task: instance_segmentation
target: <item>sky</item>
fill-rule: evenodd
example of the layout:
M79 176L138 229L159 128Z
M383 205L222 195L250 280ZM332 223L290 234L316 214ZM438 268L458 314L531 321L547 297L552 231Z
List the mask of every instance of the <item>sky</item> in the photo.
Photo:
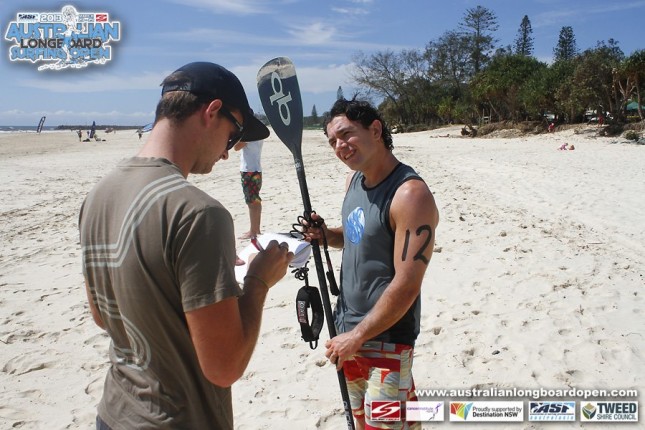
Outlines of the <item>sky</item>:
M270 58L289 56L295 65L302 96L304 116L311 115L314 105L319 115L328 110L335 101L339 85L347 98L355 92L351 77L352 59L358 53L371 54L384 51L423 50L427 44L448 31L457 29L467 10L482 5L497 15L499 28L495 33L499 46L513 45L524 14L529 17L533 31L535 58L550 63L562 26L571 26L581 52L613 37L626 55L645 47L642 28L645 11L645 0L450 0L153 0L107 1L83 0L71 1L1 0L0 21L3 36L0 46L0 126L36 125L42 116L47 116L46 126L99 124L140 126L152 122L163 78L184 64L194 61L211 61L226 67L237 75L245 87L251 107L256 111L262 111L256 88L256 73ZM109 23L119 22L119 40L110 40L111 59L103 64L91 64L84 68L57 70L37 70L47 61L11 61L11 49L16 47L16 40L6 40L10 26L21 12L61 12L65 5L73 5L78 13L109 13Z

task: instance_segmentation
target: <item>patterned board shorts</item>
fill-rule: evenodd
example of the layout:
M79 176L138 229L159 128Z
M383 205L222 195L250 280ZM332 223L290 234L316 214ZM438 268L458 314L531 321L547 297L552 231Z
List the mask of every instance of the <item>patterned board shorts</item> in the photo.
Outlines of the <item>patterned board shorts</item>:
M364 344L354 357L343 364L343 368L347 382L351 406L354 416L359 419L365 418L365 429L421 429L420 423L400 421L378 421L372 420L372 400L382 400L401 401L401 409L404 415L406 401L418 401L411 371L413 358L413 347L406 345L370 341Z
M241 182L245 200L246 203L249 204L256 201L262 201L259 194L262 186L262 172L241 172Z

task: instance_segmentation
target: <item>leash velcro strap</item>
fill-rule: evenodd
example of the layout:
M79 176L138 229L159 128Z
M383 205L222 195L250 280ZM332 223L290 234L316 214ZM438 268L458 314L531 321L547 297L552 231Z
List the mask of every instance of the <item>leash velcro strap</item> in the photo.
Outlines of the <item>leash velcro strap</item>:
M297 317L301 327L301 331L303 340L310 343L312 349L316 348L320 332L321 332L324 320L324 312L320 293L317 288L309 286L304 286L297 293L296 303ZM312 318L311 322L309 321L308 310L311 307Z

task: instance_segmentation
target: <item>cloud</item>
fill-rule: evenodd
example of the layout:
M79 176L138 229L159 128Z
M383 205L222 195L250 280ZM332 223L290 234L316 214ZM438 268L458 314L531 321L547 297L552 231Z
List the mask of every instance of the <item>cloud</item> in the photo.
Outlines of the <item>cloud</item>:
M300 48L304 46L314 46L322 49L317 53L336 52L335 56L349 57L351 53L360 50L370 51L374 50L387 49L397 50L407 48L398 45L394 46L388 46L381 43L369 41L361 41L359 34L339 30L336 26L330 25L321 20L312 22L295 24L287 23L283 27L287 33L270 35L260 35L242 31L223 30L210 28L195 28L187 31L177 32L165 32L158 37L174 41L191 42L197 40L206 41L214 46L225 46L229 48L233 46L244 46L248 54L248 48L267 47L289 47Z
M158 86L169 73L169 71L164 72L144 72L135 76L129 77L119 76L107 74L103 74L73 80L67 79L25 79L21 82L21 86L34 89L45 90L55 93L95 93L107 91L158 90Z
M314 23L299 25L291 25L287 33L290 35L296 40L303 44L312 45L323 45L334 41L334 34L338 34L335 28L320 22L312 22Z
M170 2L194 8L205 9L217 14L222 13L228 13L241 15L262 14L268 13L271 11L266 8L266 2L258 0L169 0Z
M309 66L303 66L301 67L296 64L298 82L302 93L315 94L321 94L329 92L335 93L339 86L347 87L351 86L349 72L353 65L351 64L334 64L323 67ZM262 64L257 64L232 68L231 70L240 80L243 84L252 106L259 102L257 95L257 89L254 84L257 78L257 73Z
M645 8L645 1L633 1L631 2L604 2L600 5L595 6L589 5L583 8L575 7L568 8L564 6L560 6L550 11L537 14L534 25L532 22L534 28L557 26L571 25L571 21L579 22L584 21L587 17L600 14L604 14L620 12L627 12L634 9L641 9Z
M341 8L336 7L332 8L332 12L333 11L340 14L345 15L362 16L367 15L370 13L368 10L361 8Z
M327 67L303 67L298 70L299 78L302 87L308 92L318 94L330 91L336 91L339 86L346 86L350 80L349 73L353 64L342 64L340 65L331 65Z

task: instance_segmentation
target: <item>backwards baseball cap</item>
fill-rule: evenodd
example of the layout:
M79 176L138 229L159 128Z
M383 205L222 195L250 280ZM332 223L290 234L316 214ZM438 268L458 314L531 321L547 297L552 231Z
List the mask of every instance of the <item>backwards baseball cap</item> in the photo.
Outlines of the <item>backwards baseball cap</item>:
M241 141L253 141L267 138L270 134L269 129L259 120L255 117L253 111L250 107L242 84L234 74L222 66L208 62L192 62L179 68L175 72L182 72L182 76L176 80L167 82L163 85L162 94L174 91L185 91L201 96L206 96L221 100L226 105L240 110L243 116L243 131Z

